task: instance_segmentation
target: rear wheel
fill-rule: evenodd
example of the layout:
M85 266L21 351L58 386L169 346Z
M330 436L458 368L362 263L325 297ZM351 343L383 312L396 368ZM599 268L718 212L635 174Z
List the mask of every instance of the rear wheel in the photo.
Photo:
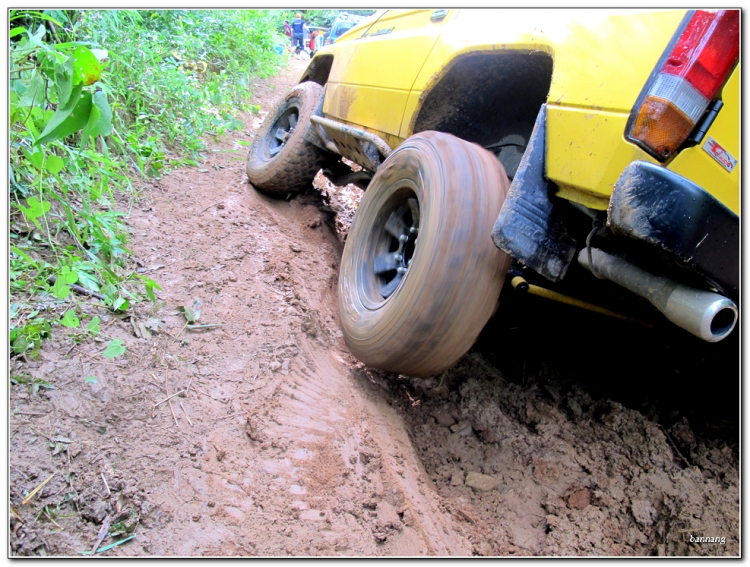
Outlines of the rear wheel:
M407 139L380 167L362 198L347 239L342 261L339 284L339 312L345 341L354 355L368 365L390 371L416 376L433 374L451 366L469 349L493 312L510 263L510 259L493 245L490 234L509 186L509 180L496 156L478 146L444 133L424 132Z
M309 140L317 138L310 118L319 111L323 98L323 88L315 82L306 82L297 85L269 112L259 130L249 152L246 169L249 180L257 189L272 196L281 197L298 193L309 186L324 162L325 152Z

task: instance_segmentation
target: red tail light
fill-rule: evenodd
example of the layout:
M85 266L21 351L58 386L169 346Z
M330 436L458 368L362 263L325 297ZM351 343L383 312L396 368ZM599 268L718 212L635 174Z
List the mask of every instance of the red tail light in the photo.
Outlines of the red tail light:
M627 137L637 143L659 160L665 161L673 155L686 140L710 103L719 92L737 63L739 55L739 10L723 10L719 11L696 11L667 56L662 62L659 72L650 84L645 97L636 105L631 116Z

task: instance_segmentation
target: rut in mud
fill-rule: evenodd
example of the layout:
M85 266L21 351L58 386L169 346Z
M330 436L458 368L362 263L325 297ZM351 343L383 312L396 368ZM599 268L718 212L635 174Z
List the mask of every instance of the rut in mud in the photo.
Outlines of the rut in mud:
M101 358L102 343L75 345L59 330L43 348L39 362L11 361L11 373L46 379L56 387L32 392L21 383L10 391L10 547L12 555L76 555L91 548L104 521L111 526L101 548L136 534L134 538L103 553L116 556L176 555L345 556L578 555L737 555L739 551L739 494L736 375L726 368L699 364L700 352L682 361L696 371L714 371L713 385L727 389L707 411L684 396L659 395L653 388L653 375L673 371L692 381L691 370L672 365L675 353L625 341L593 319L577 320L584 341L573 341L570 327L537 323L545 315L564 321L570 311L513 311L512 302L490 323L474 349L443 375L419 380L369 369L349 356L338 327L336 305L338 262L360 191L352 187L334 188L320 176L308 192L290 201L269 199L248 186L243 167L250 135L237 133L212 145L201 168L178 170L145 188L129 219L132 253L161 287L156 305L141 305L125 317L114 317L95 303L83 303L84 312L99 315L109 336L122 339L128 352L114 361ZM291 72L256 88L264 110L301 74L301 63L294 60ZM178 306L191 306L197 297L202 303L199 323L222 325L188 330ZM52 478L26 506L23 497L54 473ZM253 133L261 117L246 115L246 131ZM667 385L683 385L674 376L660 376ZM515 323L531 316L537 326Z

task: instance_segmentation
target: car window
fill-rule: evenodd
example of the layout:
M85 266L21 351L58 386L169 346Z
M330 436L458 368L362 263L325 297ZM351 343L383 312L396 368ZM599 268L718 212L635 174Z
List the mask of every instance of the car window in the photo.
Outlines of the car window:
M336 38L342 35L353 27L355 26L356 22L341 22L336 25L331 33L332 37Z

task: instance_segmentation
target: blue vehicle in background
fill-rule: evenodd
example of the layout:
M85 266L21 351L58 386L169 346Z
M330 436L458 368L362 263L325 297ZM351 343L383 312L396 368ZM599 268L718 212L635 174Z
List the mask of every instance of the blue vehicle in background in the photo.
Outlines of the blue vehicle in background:
M338 15L331 27L330 33L326 36L325 45L333 44L336 40L353 27L358 24L367 17L343 12Z

